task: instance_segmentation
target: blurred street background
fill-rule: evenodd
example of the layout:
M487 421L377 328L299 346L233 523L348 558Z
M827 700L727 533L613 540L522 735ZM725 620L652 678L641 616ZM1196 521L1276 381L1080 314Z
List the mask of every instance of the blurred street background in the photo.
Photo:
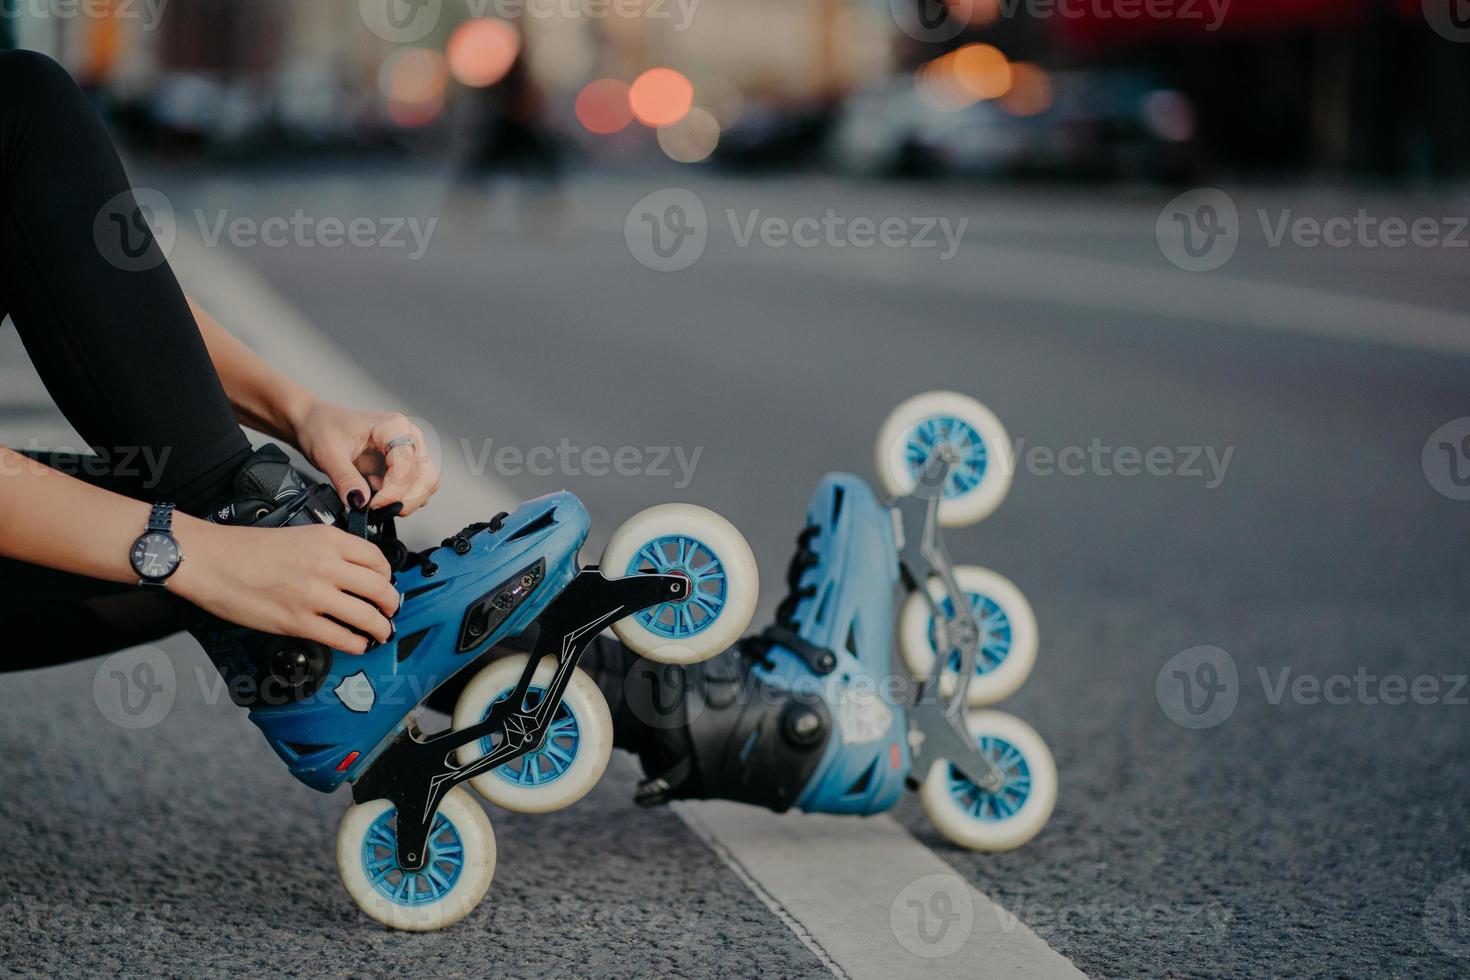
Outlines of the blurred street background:
M893 404L932 387L972 393L998 413L1016 444L1017 480L997 514L951 538L956 559L1001 570L1034 604L1043 638L1035 675L1005 706L1045 735L1061 769L1061 797L1049 828L1021 851L985 857L945 845L910 798L894 817L915 840L1089 976L1462 976L1470 966L1470 688L1470 562L1470 7L1458 0L80 0L5 0L4 43L51 53L88 90L120 144L142 206L188 292L307 384L378 393L425 422L463 502L575 490L594 516L590 557L624 517L657 501L690 500L719 510L744 531L759 557L769 617L810 487L829 469L872 477L872 438ZM458 929L426 938L372 935L338 890L330 850L339 804L294 785L237 710L184 691L164 724L121 735L90 703L95 663L0 684L0 754L9 789L0 814L14 830L0 959L13 970L196 973L237 969L497 975L820 975L844 971L668 811L634 811L628 765L568 812L539 817L494 813L502 861L490 899ZM58 440L14 337L0 337L0 442ZM1230 711L1202 726L1181 719L1168 665L1201 646L1232 670ZM944 959L913 953L902 974L991 976L979 941ZM432 507L407 529L425 542L460 524ZM206 662L183 641L167 648L181 678ZM608 466L620 449L636 452L635 473Z

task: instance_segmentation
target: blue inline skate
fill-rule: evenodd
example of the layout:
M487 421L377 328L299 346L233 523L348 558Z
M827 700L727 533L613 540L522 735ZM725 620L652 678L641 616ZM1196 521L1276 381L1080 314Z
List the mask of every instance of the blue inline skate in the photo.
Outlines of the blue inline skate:
M727 648L747 627L759 591L754 560L740 533L719 515L691 505L666 505L643 511L615 531L599 566L582 566L577 555L588 531L588 512L569 492L547 495L462 530L428 552L410 553L396 538L391 513L346 512L329 487L310 485L292 470L283 453L267 446L240 473L238 499L215 514L218 521L273 527L307 523L333 524L375 542L389 559L403 600L390 641L356 657L315 644L212 622L196 631L233 696L297 779L322 792L350 783L354 801L339 826L337 857L342 881L363 912L387 926L415 930L437 929L464 917L487 893L496 862L494 835L483 809L457 784L468 781L485 798L509 809L536 812L567 806L592 789L608 763L613 741L609 710L596 684L577 667L585 648L609 626L629 649L662 663L691 664ZM429 735L420 730L414 709L498 642L527 631L537 626L532 652L496 661L474 676L460 693L449 728Z
M991 512L1006 494L1011 474L1008 436L987 408L963 395L934 392L908 400L891 413L878 436L877 469L891 500L883 505L864 481L847 473L826 476L813 493L774 624L717 659L686 669L657 671L662 689L682 692L673 699L633 684L625 696L643 721L663 696L664 718L637 747L650 774L639 789L639 801L651 805L678 798L726 798L782 810L869 815L893 807L906 785L918 790L923 808L940 834L968 849L995 851L1019 847L1038 833L1052 812L1057 792L1056 766L1044 741L1031 727L1007 713L975 709L1006 698L1024 682L1036 658L1037 630L1031 608L1014 584L988 569L951 565L941 529L971 523ZM895 665L894 637L905 669Z

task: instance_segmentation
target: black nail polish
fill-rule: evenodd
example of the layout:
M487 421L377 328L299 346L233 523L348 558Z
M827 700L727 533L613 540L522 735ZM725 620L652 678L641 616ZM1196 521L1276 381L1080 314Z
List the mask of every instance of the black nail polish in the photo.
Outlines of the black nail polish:
M348 505L354 510L360 510L366 505L366 497L362 490L358 489L352 489L348 495Z

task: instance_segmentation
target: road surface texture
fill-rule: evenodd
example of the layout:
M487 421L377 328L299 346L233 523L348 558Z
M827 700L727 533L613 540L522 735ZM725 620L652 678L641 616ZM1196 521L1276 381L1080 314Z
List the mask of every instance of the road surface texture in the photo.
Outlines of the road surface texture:
M950 538L956 558L1001 570L1028 594L1041 625L1041 656L1030 682L1005 705L1048 738L1061 772L1061 796L1048 829L1016 853L974 856L945 845L910 797L894 814L913 837L1090 976L1452 976L1466 971L1470 922L1454 913L1470 895L1467 667L1470 503L1456 499L1461 430L1430 436L1470 412L1466 249L1273 246L1256 215L1464 215L1470 200L1320 191L1231 190L1244 229L1235 256L1218 271L1182 272L1162 254L1154 226L1174 191L1049 191L657 176L576 182L560 205L521 210L505 187L481 216L452 201L431 173L147 175L172 201L181 238L209 238L220 217L441 218L425 247L324 247L307 232L279 247L226 234L210 248L264 280L361 370L432 424L442 453L523 497L567 487L593 512L592 556L621 519L657 501L689 499L723 512L745 532L762 564L762 618L773 609L809 488L829 469L872 475L872 435L894 403L930 387L972 392L999 414L1021 458L1011 496L993 517ZM0 961L21 972L203 972L686 975L823 975L830 967L673 813L633 808L631 768L618 766L586 802L549 817L492 813L501 855L491 899L460 929L412 938L370 929L337 886L331 847L342 803L295 785L235 708L210 696L209 670L188 642L171 642L178 699L164 722L131 732L104 718L93 692L114 682L95 663L15 678L0 687L10 897L0 921ZM837 232L808 247L745 229L770 218L823 217L968 220L959 247L856 247ZM681 271L654 272L635 203L672 185L689 189L703 207L704 252ZM640 477L589 475L590 448L636 447L649 465ZM1182 679L1223 683L1215 715L1181 713ZM553 474L495 452L557 449ZM11 405L5 433L36 431L37 417ZM413 522L423 539L444 535L431 510Z

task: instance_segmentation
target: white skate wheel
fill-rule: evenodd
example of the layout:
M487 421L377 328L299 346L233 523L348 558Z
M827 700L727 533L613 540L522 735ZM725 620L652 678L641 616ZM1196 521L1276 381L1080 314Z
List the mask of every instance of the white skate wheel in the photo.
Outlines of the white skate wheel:
M1033 728L1010 714L994 710L968 713L965 726L984 754L1003 770L1006 782L997 793L983 790L943 759L933 763L919 790L920 801L933 826L949 841L971 850L991 852L1011 850L1029 842L1047 823L1057 799L1058 779L1054 760L1043 739Z
M939 508L939 522L946 527L961 527L977 522L995 510L1008 492L1014 468L1012 448L1005 427L987 407L967 395L937 391L913 396L896 407L882 423L875 446L875 464L881 485L889 496L899 497L914 493L920 471L934 449L947 444L958 457L945 482Z
M975 669L965 700L973 708L1001 702L1021 687L1033 669L1038 651L1038 629L1034 612L1022 592L1009 579L989 569L973 566L958 566L953 570L957 586L968 599L980 633ZM899 621L899 648L906 667L915 677L926 678L935 671L937 630L929 604L915 591L906 598ZM943 616L950 615L954 609L941 579L932 576L925 587ZM957 683L956 653L948 655L940 680L940 690L946 697L952 696Z
M684 601L663 603L627 617L614 624L613 631L632 651L657 662L684 665L700 662L728 649L746 631L754 612L759 592L758 571L752 551L739 531L727 520L708 509L688 504L666 504L650 508L628 519L613 535L602 557L601 572L610 578L647 573L679 573L691 580L690 596Z
M397 814L390 802L382 799L348 807L339 827L337 850L338 871L349 894L366 915L389 928L412 931L428 931L446 927L467 915L485 897L497 864L494 832L482 808L468 792L456 787L446 794L435 817L428 842L428 862L419 871L403 871L396 856Z
M581 669L574 669L541 747L469 780L474 789L490 802L516 812L539 813L561 809L581 799L596 785L609 763L613 746L612 717L597 684ZM530 657L524 654L506 657L477 672L460 696L453 714L453 729L464 729L484 719L492 704L513 692ZM524 706L529 709L538 705L551 681L557 664L550 658L543 658L533 675ZM456 758L464 766L482 757L491 748L486 737L458 748Z

